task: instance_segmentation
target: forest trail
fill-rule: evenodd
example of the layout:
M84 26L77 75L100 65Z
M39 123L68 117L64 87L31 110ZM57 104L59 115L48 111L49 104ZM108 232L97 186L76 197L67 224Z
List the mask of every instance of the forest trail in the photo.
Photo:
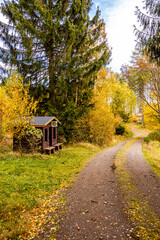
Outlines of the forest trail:
M115 239L132 239L130 236L130 230L132 226L129 224L126 216L123 211L123 205L121 199L121 193L116 178L114 171L114 165L113 165L116 154L127 141L124 141L113 147L109 149L102 152L94 158L80 174L77 180L74 184L72 189L67 194L67 200L68 206L66 215L62 217L60 224L61 230L57 234L56 240L70 239L81 240L88 239L86 240Z
M76 181L71 189L65 191L65 195L67 203L66 213L60 218L60 229L57 233L54 239L59 240L107 240L107 239L112 240L116 239L120 240L135 239L133 232L136 224L130 220L124 210L126 200L121 190L121 185L117 171L116 158L119 162L120 155L118 153L125 154L125 162L127 169L130 173L132 183L138 190L138 195L148 201L151 208L158 217L160 217L159 208L160 210L160 179L155 175L147 162L146 162L142 153L142 138L138 138L138 141L135 137L133 138L122 142L113 147L103 151L95 156L92 160L79 175ZM139 130L135 130L136 136L140 136L143 133ZM130 144L126 152L123 150L126 145ZM36 239L48 239L44 236L41 238Z

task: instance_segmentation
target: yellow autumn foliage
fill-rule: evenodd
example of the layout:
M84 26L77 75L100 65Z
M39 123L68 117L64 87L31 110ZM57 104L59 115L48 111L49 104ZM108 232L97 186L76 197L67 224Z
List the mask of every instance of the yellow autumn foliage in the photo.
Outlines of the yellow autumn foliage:
M114 133L115 130L114 125L114 116L109 106L110 98L110 84L113 80L114 82L114 77L112 73L104 68L102 68L102 69L97 76L97 79L94 90L93 97L92 101L94 102L94 108L90 111L89 116L90 136L92 140L96 143L100 145L103 145L108 143L112 140Z
M123 124L123 122L131 116L135 106L136 106L136 98L133 92L126 83L121 83L117 80L116 75L109 69L104 67L98 72L97 77L93 91L93 95L91 103L94 107L90 109L88 114L87 114L77 121L74 128L75 132L74 133L74 137L76 141L83 141L83 140L95 143L99 145L103 145L107 144L112 140L115 133L115 128L119 125Z
M33 101L33 100L29 95L29 85L25 85L24 86L22 77L18 74L14 73L12 73L10 77L7 79L5 85L0 86L0 109L1 115L0 120L1 132L1 136L7 134L5 133L10 133L15 134L21 131L22 135L23 134L23 130L28 126L30 125L30 119L31 121L30 115L31 117L36 109L36 107L37 103ZM28 118L25 117L28 116Z
M153 130L160 129L160 117L159 119L158 114L156 114L155 110L153 110L150 106L146 105L145 105L143 109L144 119L146 129L147 128L151 130Z
M3 137L5 132L6 132L6 126L7 118L7 114L4 113L8 111L9 111L9 104L10 102L9 98L2 87L0 87L0 139L1 141Z
M100 106L99 107L97 106L91 111L90 112L89 117L90 135L91 139L96 143L99 145L104 145L108 143L113 139L114 131L114 117L112 113L109 108L110 107L106 107L104 108Z
M98 73L96 82L93 94L93 98L94 108L90 111L89 116L89 122L91 138L99 145L103 145L111 141L114 135L116 125L121 124L127 117L131 116L134 108L136 104L136 98L132 90L128 87L127 83L121 83L116 79L116 75L113 72L106 68L102 68L100 72Z

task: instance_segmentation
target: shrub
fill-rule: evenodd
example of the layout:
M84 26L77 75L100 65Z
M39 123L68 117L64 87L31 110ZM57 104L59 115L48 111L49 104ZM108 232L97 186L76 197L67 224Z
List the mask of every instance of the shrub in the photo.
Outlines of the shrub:
M119 124L119 126L118 124L115 128L115 135L122 135L126 137L127 138L134 136L133 135L133 133L129 130L131 129L127 128L127 126Z
M34 127L32 126L30 126L24 130L22 135L20 131L20 133L14 136L13 141L13 150L16 151L17 151L22 155L23 152L32 152L41 150L42 146L42 136L43 138L42 130Z
M130 118L130 122L137 123L137 117L133 115L131 119Z
M149 136L148 136L144 138L144 142L149 143L151 140Z
M89 118L90 136L91 142L99 145L100 146L106 145L112 141L114 134L115 128L114 124L115 124L113 115L109 108L102 108L100 105L97 109L90 111Z
M123 120L125 123L129 122L130 118L131 118L129 113L122 112L121 111L120 116Z
M160 142L160 129L153 131L143 140L147 143L149 143L151 141L155 141L155 140Z
M41 147L42 143L42 140L43 134L41 129L36 128L32 126L33 127L31 127L28 129L27 130L25 134L26 134L26 138L29 145L30 151L32 152L40 150L42 146Z
M125 131L125 127L119 124L116 128L115 130L115 134L118 135L124 135Z
M72 140L75 142L88 142L102 146L107 144L112 141L114 134L115 129L114 124L114 117L108 106L104 108L103 107L98 105L98 106L91 109L89 113L84 115L84 116L76 121L74 127L73 131Z

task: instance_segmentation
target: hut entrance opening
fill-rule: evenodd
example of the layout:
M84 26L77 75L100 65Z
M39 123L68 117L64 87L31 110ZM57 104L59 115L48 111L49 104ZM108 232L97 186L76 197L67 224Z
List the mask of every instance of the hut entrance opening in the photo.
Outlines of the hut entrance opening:
M49 146L52 146L52 127L49 127Z

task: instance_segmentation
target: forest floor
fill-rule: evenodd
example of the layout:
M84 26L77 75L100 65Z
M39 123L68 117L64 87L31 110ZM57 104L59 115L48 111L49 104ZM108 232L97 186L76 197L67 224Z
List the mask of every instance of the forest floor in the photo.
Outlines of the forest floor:
M64 213L59 212L60 219L58 219L59 229L56 233L53 230L53 235L49 234L47 229L52 228L55 230L55 225L53 224L46 226L46 230L40 233L34 239L79 240L112 240L116 239L120 240L135 239L150 239L158 240L160 235L159 221L160 213L160 179L153 171L148 163L146 162L142 152L142 147L143 137L146 133L143 131L137 129L133 129L136 135L131 139L123 141L115 146L103 151L95 156L81 172L76 181L70 189L63 191L63 195L66 199L67 204L66 204Z

